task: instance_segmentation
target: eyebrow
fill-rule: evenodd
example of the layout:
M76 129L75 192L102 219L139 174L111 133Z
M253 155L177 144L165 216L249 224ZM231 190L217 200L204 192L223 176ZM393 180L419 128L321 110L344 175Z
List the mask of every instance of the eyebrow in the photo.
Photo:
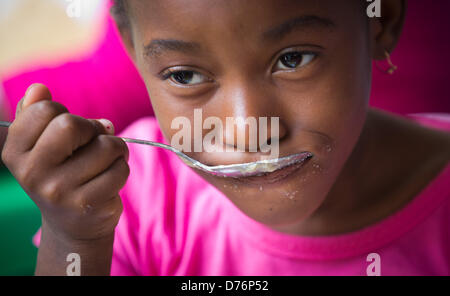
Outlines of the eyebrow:
M306 15L291 19L263 33L263 39L274 40L278 40L295 30L310 28L328 28L328 29L336 27L335 23L329 19L320 17L313 15ZM193 42L189 42L173 39L154 39L148 44L144 46L144 56L152 58L158 57L165 52L170 51L186 53L198 53L201 49L200 44Z
M274 27L263 33L263 39L270 40L279 40L288 34L295 30L312 28L315 29L332 29L336 27L336 24L332 20L313 15L307 15L294 18Z
M170 39L156 39L151 41L148 45L144 46L144 55L150 57L156 57L162 54L167 51L173 51L187 53L194 53L200 51L201 48L199 44L194 42L188 42L180 40Z

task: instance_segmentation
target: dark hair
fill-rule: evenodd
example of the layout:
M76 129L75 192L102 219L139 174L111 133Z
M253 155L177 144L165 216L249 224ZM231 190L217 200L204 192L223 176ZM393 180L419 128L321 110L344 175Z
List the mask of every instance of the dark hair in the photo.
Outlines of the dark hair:
M111 8L111 13L116 22L119 29L125 29L129 27L129 20L127 10L127 4L125 0L112 0L113 4ZM366 16L365 12L368 4L364 1L360 1L364 10L364 16Z
M126 5L125 0L113 0L113 4L111 8L111 13L116 22L119 29L123 29L129 26L129 21L127 13L127 9Z

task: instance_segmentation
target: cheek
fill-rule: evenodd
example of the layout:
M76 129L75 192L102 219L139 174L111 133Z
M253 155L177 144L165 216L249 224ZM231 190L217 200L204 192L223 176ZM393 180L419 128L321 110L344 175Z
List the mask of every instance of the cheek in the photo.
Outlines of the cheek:
M179 130L175 129L171 129L172 123L176 122L177 117L178 118L184 117L188 118L190 122L193 122L193 108L187 108L182 104L170 98L156 85L161 82L154 81L147 83L147 87L149 94L153 110L156 118L157 118L161 131L165 137L169 142L174 134ZM149 87L148 85L153 85L153 87Z
M320 62L320 67L315 76L310 79L297 83L293 82L285 85L280 90L279 97L283 98L284 108L284 118L292 129L292 134L301 136L304 130L319 132L328 136L338 145L344 143L354 143L362 128L368 109L368 104L370 93L371 71L371 61L366 43L362 41L352 41L350 37L342 36L343 42L349 45L343 48L337 43L331 45Z
M321 76L305 87L301 96L290 96L289 101L301 102L301 104L292 104L289 109L291 110L290 117L292 121L291 125L298 129L298 133L304 129L317 131L330 137L333 151L327 156L333 158L332 163L340 166L347 158L358 139L364 124L368 110L368 105L370 93L371 71L371 60L368 52L365 48L364 42L358 43L353 42L344 50L336 50L328 57Z
M368 108L371 84L371 59L367 41L363 29L359 34L342 33L338 41L334 42L327 56L323 73L316 83L310 86L311 97L315 98L310 104L311 109L309 111L313 116L308 119L322 129L323 132L337 139L350 140L358 136L363 124Z

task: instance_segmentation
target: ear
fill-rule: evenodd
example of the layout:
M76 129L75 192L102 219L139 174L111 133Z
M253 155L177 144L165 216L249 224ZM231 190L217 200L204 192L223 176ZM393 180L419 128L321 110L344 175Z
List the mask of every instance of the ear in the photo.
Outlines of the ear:
M373 58L377 60L382 60L386 58L385 51L389 52L389 53L393 51L400 37L404 22L406 11L406 0L381 0L381 17L377 18L372 18L370 21L372 44L374 45L373 52Z

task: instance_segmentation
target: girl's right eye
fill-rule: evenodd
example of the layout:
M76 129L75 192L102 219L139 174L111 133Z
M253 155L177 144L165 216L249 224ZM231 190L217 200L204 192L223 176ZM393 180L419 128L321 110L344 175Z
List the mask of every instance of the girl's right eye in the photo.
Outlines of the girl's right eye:
M206 82L210 81L209 80L206 76L197 72L188 70L179 70L175 71L171 70L168 70L167 72L163 74L163 80L170 79L173 83L185 86L197 85Z

